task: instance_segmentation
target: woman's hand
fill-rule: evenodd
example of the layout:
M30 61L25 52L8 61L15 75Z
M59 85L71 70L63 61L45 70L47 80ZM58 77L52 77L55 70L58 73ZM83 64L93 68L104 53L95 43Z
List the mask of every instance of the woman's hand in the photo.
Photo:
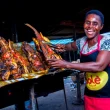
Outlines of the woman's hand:
M49 65L55 68L67 68L68 64L70 63L66 61L61 59L49 59L48 62Z
M63 44L56 44L54 49L58 52L65 52L66 50L65 49L65 45Z

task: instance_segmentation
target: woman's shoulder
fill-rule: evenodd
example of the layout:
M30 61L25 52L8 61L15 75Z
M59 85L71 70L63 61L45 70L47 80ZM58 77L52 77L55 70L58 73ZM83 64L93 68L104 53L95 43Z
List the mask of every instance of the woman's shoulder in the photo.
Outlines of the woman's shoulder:
M109 42L107 43L110 43L110 35L102 35L101 44Z
M84 37L78 38L76 41L76 45L78 48L80 50L84 44L86 42L87 38L85 35Z
M105 41L110 39L110 34L106 34L102 35L102 41Z
M77 39L76 41L85 42L87 39L87 37L85 36L82 37Z
M110 35L102 35L101 44L101 50L110 50Z

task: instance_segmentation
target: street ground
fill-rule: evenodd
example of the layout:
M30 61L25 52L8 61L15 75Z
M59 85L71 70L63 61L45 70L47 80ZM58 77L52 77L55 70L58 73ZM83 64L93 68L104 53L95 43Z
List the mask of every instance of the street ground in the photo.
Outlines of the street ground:
M39 97L37 98L38 104L38 106L39 110L68 110L66 109L71 110L84 110L84 108L82 107L84 107L82 103L79 103L78 105L74 103L78 101L77 94L77 92L76 83L72 83L74 82L72 81L70 76L68 76L68 77L64 79L65 90L67 105L67 109L66 106L64 95L64 90L60 90L56 92L48 94L48 95L44 97L44 96ZM11 106L0 109L1 110L15 110L15 106L13 105L11 105ZM80 90L81 88L81 98L83 101L83 97L85 84L82 84ZM24 110L31 110L29 105L29 101L26 101L25 104L26 105L26 109Z

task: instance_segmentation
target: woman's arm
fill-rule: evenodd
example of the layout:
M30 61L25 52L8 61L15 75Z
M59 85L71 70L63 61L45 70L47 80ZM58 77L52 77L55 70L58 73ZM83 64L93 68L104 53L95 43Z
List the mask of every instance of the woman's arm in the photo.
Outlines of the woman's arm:
M103 71L110 62L110 57L109 59L110 55L110 52L108 51L100 51L97 57L96 62L92 62L78 63L74 63L68 62L64 60L59 60L55 59L49 60L49 64L53 67L57 68L61 68L74 69L87 72L88 71L94 72Z
M65 50L69 51L73 50L76 51L77 49L76 42L70 42L72 43L65 44Z
M70 42L72 43L62 44L57 44L56 46L56 50L59 51L69 51L73 50L76 51L77 49L76 42Z

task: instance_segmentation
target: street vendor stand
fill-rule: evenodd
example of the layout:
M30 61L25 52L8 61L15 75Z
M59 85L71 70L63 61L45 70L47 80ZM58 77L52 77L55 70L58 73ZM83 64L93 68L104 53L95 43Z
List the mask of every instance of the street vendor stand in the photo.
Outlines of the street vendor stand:
M24 102L27 100L30 100L30 106L31 110L39 110L38 102L37 101L37 97L43 96L47 96L50 93L52 93L59 90L63 90L64 91L64 95L65 103L66 110L68 110L68 107L66 97L65 89L63 79L64 78L70 75L74 75L79 73L79 71L73 70L64 70L57 73L53 72L51 72L45 75L39 75L35 78L29 79L25 79L20 81L14 82L14 79L13 82L4 86L0 88L0 108L6 107L11 105L15 104L15 109L18 110L25 110L25 106ZM80 87L78 84L77 97L76 103L81 103L81 98Z
M77 74L79 76L80 71L74 70L68 70L64 69L63 71L62 68L60 71L54 70L52 71L48 71L48 73L44 74L37 73L37 74L34 73L33 75L33 72L31 77L15 79L3 81L0 81L0 108L3 108L14 104L16 110L25 110L25 101L30 100L30 104L31 110L39 110L38 102L37 101L37 97L43 96L47 96L48 94L56 91L61 90L63 89L64 93L64 97L65 101L66 110L68 110L66 97L64 84L63 79L70 75L75 75ZM77 85L77 102L79 103L81 99L80 86L80 82L78 82ZM64 55L66 58L68 57ZM30 74L31 76L31 73Z
M15 83L13 79L13 83L8 84L0 88L0 108L6 107L11 105L15 104L16 110L21 110L25 108L24 102L27 100L30 100L31 110L38 110L38 108L37 97L42 96L46 96L50 93L63 89L64 91L64 96L65 98L66 110L67 108L66 96L64 87L63 78L66 77L72 73L74 71L69 70L66 70L62 71L58 73L51 73L46 75L42 75L40 76L39 74L37 78L29 79L27 81L27 79L16 82Z
M79 72L75 70L58 69L58 72L55 68L55 70L46 72L44 75L44 73L42 74L38 72L39 73L28 73L29 77L24 77L16 79L12 79L4 81L0 81L0 108L7 107L7 106L15 104L15 109L18 110L25 110L25 106L24 102L27 100L31 100L30 101L31 110L39 110L39 109L37 101L37 97L42 96L46 96L50 93L63 89L64 91L64 96L65 100L66 110L68 110L66 97L64 85L63 78L75 73L75 74L77 73L78 74ZM42 44L41 39L45 40L41 33L40 34L31 26L35 33L39 39L38 39L40 43L38 44L42 45L44 53L42 53L46 55L46 58L50 57L52 55L53 57L53 54L56 55L55 58L62 58L58 56L60 55L55 54L52 49L47 46L46 50L44 47L48 44ZM50 52L49 56L47 57L46 52L48 53ZM70 53L68 58L69 58L71 57ZM77 86L78 88L79 91L79 86ZM79 93L78 95L80 96ZM27 25L29 25L28 23ZM48 48L48 52L47 50ZM51 53L50 51L51 49ZM79 96L78 98L80 98Z

